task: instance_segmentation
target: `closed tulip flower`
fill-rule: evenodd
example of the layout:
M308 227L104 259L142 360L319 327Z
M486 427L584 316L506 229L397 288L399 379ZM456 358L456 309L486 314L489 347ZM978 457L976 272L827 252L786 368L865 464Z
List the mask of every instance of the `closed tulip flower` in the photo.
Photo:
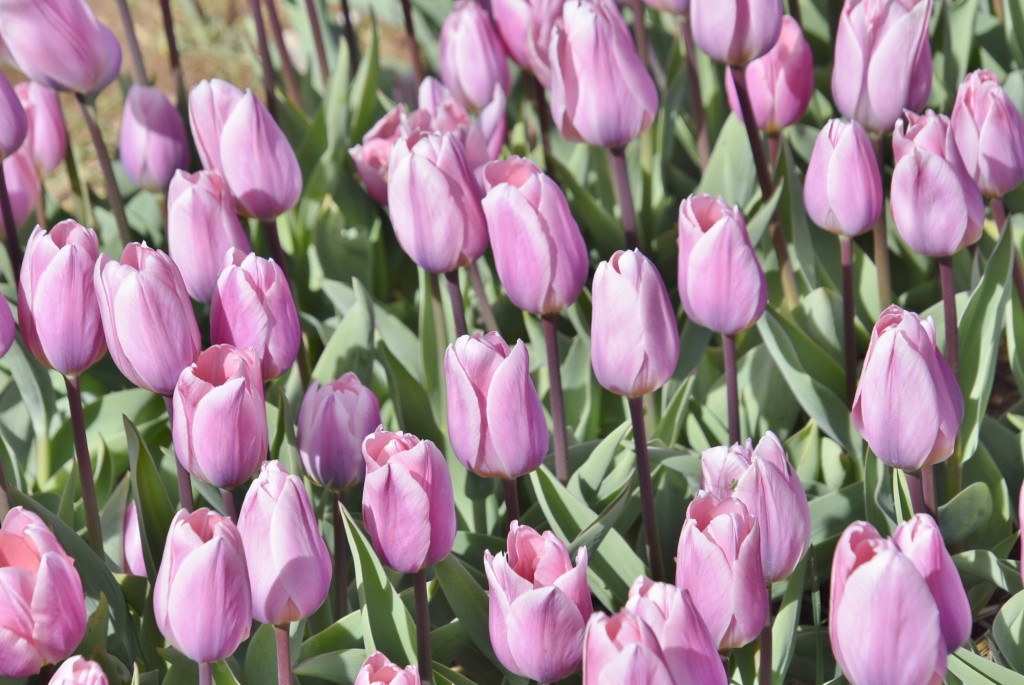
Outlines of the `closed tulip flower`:
M74 561L64 550L54 535L39 516L19 506L9 510L0 528L0 639L3 643L3 658L0 662L0 676L20 678L38 673L44 665L58 662L67 657L78 645L86 633L86 615L85 597L78 571L74 568Z
M984 215L984 203L979 189L963 165L948 117L929 111L926 115L906 114L909 125L906 129L902 120L897 122L893 142L896 163L892 177L891 206L894 222L901 235L911 248L922 254L938 257L950 256L981 238Z
M507 126L505 111L506 107L506 95L500 85L495 85L489 101L480 110L475 120L471 118L467 110L440 81L432 77L426 77L421 84L418 93L418 109L406 117L402 123L406 136L419 132L454 133L463 145L467 165L479 186L483 185L482 177L484 165L499 158L504 143Z
M371 127L364 135L361 143L349 148L349 153L364 184L371 198L380 204L387 204L387 185L390 154L395 142L405 133L403 123L405 116L404 107L398 106L391 110Z
M205 169L218 171L223 174L224 168L222 163L220 142L225 124L236 104L244 97L244 93L234 85L220 79L203 80L195 85L189 93L188 102L189 117L192 134L200 159Z
M67 142L66 128L57 94L53 89L38 83L27 81L19 84L14 88L26 112L28 126L25 147L29 153L39 176L43 177L51 172L64 161Z
M815 224L837 235L853 237L870 230L880 218L883 208L883 191L880 173L870 138L858 122L832 118L819 132L809 163L804 183L804 201L808 215Z
M94 283L107 345L116 366L132 383L158 394L171 395L182 371L198 358L201 342L198 327L188 294L178 269L166 254L139 243L129 243L123 250L120 263L103 254L99 255L94 272Z
M978 70L969 74L959 88L951 119L954 138L966 169L986 197L999 197L1015 189L1024 179L1024 118L1002 88L996 75L988 70Z
M610 617L600 612L594 614L587 623L583 656L583 685L601 685L613 683L643 683L647 685L672 685L676 683L654 631L641 618L624 608L618 613Z
M356 373L348 372L337 379L322 386L315 380L305 393L299 413L296 438L300 455L305 471L314 482L325 487L340 490L345 489L361 481L366 470L361 450L363 440L381 425L379 403L372 391L361 383Z
M123 526L123 560L122 567L127 574L145 577L147 573L141 535L140 524L135 500L131 500L125 510Z
M592 611L592 601L587 579L587 552L585 546L578 549L574 568L565 544L550 531L540 534L531 528L512 521L507 540L507 554L492 555L485 550L484 564L489 586L489 628L491 643L501 663L511 672L541 682L555 682L579 670L582 659L584 630Z
M526 46L527 34L531 21L531 0L491 0L491 12L494 19L494 26L509 57L521 67L529 68L529 57Z
M597 267L592 286L591 359L594 372L600 384L614 393L630 397L639 397L660 388L671 376L678 362L679 342L675 317L664 283L653 263L638 250L616 252L610 259Z
M505 47L508 56L525 70L532 72L541 84L547 87L550 81L550 60L548 50L551 32L555 23L561 16L562 6L566 0L491 0L491 10L495 27Z
M64 220L48 231L37 226L28 241L20 274L18 304L20 330L27 347L41 363L71 377L77 376L105 355L106 348L100 309L96 296L93 274L99 254L98 240L94 231L71 220Z
M0 73L0 161L11 155L22 145L27 135L28 123L26 113L14 89L4 74Z
M628 29L612 0L571 0L563 4L561 21L554 25L549 49L551 72L551 111L554 122L567 140L585 142L591 145L611 148L624 146L650 126L658 110L658 94L654 83L634 45Z
M297 358L301 341L301 334L297 312L289 283L281 267L271 260L259 257L253 253L246 254L232 247L224 257L225 266L218 277L211 306L211 338L214 343L229 343L240 348L253 348L260 362L263 380L268 381L281 375L290 368Z
M49 681L50 685L108 685L108 678L99 664L93 661L88 660L81 656L73 656L62 664Z
M526 158L515 157L489 164L483 171L487 193L482 202L498 275L510 299L518 308L539 315L561 312L577 300L586 282L589 261L585 243L563 192L556 182Z
M118 74L121 60L121 51L117 40L109 28L98 21L85 0L1 0L0 10L3 20L0 24L0 38L19 69L32 80L56 89L91 95L103 90ZM40 40L40 36L53 36L54 40Z
M130 89L125 101L120 133L119 153L126 175L138 186L153 191L165 192L176 170L187 168L191 160L190 152L184 124L178 111L158 88L135 84Z
M467 107L479 109L490 101L495 85L499 85L506 92L509 85L509 72L503 46L493 26L486 10L474 0L459 0L442 25L439 42L439 56L442 79L455 96Z
M690 14L694 41L699 48L717 61L731 65L741 66L769 52L776 43L780 35L783 11L781 0L691 0Z
M806 111L814 90L813 55L798 22L789 16L783 16L781 32L776 43L767 53L749 63L745 72L754 120L758 129L776 135L784 128L798 121ZM738 118L743 119L731 69L726 71L726 91L730 108Z
M769 616L769 600L761 558L760 525L742 502L734 498L720 499L712 493L702 492L690 504L680 537L677 552L676 585L689 593L711 636L720 650L744 646L759 635Z
M224 264L225 254L232 248L237 248L244 253L252 252L251 243L234 210L234 200L222 176L215 171L201 171L193 174L179 168L170 182L167 199L168 215L167 219L168 249L171 257L177 265L190 296L197 301L209 303L212 299L218 277Z
M415 573L443 559L451 552L456 530L456 516L451 478L444 457L433 442L420 439L410 434L389 432L379 429L364 439L362 450L366 466L366 477L363 493L363 519L374 548L383 563L402 573Z
M883 312L873 330L852 409L852 422L880 460L892 467L911 471L946 460L952 453L964 414L963 398L956 379L936 345L934 325L930 318L922 321L918 315L893 305Z
M832 79L832 92L836 107L843 116L857 121L871 132L884 133L890 131L905 109L915 111L924 106L930 93L932 74L932 60L928 34L933 0L846 0L840 16L835 42L835 61Z
M183 467L198 479L220 488L231 488L244 482L255 473L266 458L269 446L268 427L261 374L258 360L251 349L239 349L230 345L215 345L201 352L196 362L182 371L173 394L172 433L176 456Z
M417 668L410 665L403 669L389 660L385 655L378 651L367 657L360 668L354 685L421 685L421 680Z
M688 197L680 204L678 224L679 265L678 272L680 299L688 317L704 327L724 335L733 335L753 325L763 313L767 303L767 283L748 234L744 218L738 207L729 205L720 197L701 194Z
M4 175L14 221L15 230L24 223L35 207L40 191L40 181L33 166L32 159L24 147L2 161ZM0 212L0 229L7 230L5 222Z
M253 617L259 622L276 625L286 624L310 616L322 604L330 588L332 565L330 554L319 532L316 515L301 478L287 473L276 460L263 463L259 475L250 486L239 514L238 529L243 543L252 594Z
M231 655L249 634L253 616L247 567L241 536L231 520L206 508L200 508L190 513L184 510L178 511L171 523L153 593L153 608L158 629L175 649L196 662L214 662Z
M453 134L432 134L418 133L395 143L389 163L388 197L392 223L399 244L414 262L428 271L438 273L450 271L475 261L487 248L487 227L480 201L480 192L466 159L463 143Z

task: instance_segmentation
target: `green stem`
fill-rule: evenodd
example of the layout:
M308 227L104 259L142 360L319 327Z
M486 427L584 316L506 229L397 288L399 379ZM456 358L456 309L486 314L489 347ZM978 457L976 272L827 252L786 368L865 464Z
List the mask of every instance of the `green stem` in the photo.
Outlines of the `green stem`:
M880 303L883 310L889 306L892 302L890 263L887 236L887 214L883 211L873 230L873 251L878 281L878 288ZM880 174L883 180L885 180L883 136L872 139Z
M221 488L221 492L225 514L233 523L238 524L238 510L233 491L226 488Z
M330 73L318 14L313 0L305 0L305 5L310 28L313 38L322 82L326 89ZM351 54L353 48L353 39L347 0L342 0L342 10L345 23L344 29ZM353 67L352 71L354 75L354 58L350 53L350 63Z
M273 37L278 52L285 89L289 99L297 110L303 111L301 97L299 91L296 71L289 54L284 40L283 29L276 6L275 0L265 0L267 16L270 23Z
M696 136L697 151L702 170L707 166L710 156L710 148L709 135L706 120L706 114L703 103L700 81L696 63L696 55L690 23L690 14L688 12L681 17L680 30L686 53L686 65L692 103Z
M266 106L272 117L276 119L276 99L274 93L274 74L261 7L261 0L249 0L250 9L256 26L257 40L263 73L262 77L265 94Z
M76 377L64 376L71 416L75 448L90 545L100 558L104 559L102 533L93 473L87 440L83 406L79 382Z
M123 244L127 245L132 240L122 198L117 185L110 158L100 130L91 111L91 107L83 94L77 93L76 98L90 135L104 179L108 195L108 200L118 226L119 235Z
M545 338L548 366L552 423L556 476L561 483L566 484L569 478L567 432L558 347L556 321L556 314L547 314L542 316L542 322Z
M772 661L772 626L771 609L769 606L769 615L760 637L760 663L758 671L758 677L759 685L772 685L773 680ZM769 582L769 597L771 593L771 585Z
M488 331L500 332L496 318L487 296L485 288L477 266L476 262L471 262L468 267L470 279L477 301L480 312Z

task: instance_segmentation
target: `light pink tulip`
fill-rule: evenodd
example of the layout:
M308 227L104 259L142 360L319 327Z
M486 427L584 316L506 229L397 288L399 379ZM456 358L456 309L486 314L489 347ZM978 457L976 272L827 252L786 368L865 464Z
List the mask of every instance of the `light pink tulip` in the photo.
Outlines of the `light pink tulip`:
M496 84L505 92L509 86L509 72L502 43L497 35L486 10L474 0L458 0L442 25L439 40L439 57L442 79L455 96L467 107L481 109L490 99Z
M211 662L226 658L248 637L253 616L247 568L241 537L231 520L206 508L201 508L190 513L184 510L178 511L171 523L153 593L153 607L157 626L169 643L188 658L198 662Z
M583 654L583 685L604 685L614 683L643 683L647 685L676 685L654 631L640 618L624 608L618 613L610 617L600 612L593 614L587 624Z
M129 243L123 250L120 263L103 254L99 255L94 272L94 284L107 346L117 367L132 383L158 394L172 395L180 373L199 356L201 340L192 305L178 269L164 252L147 247L144 243Z
M781 0L691 0L690 14L694 41L699 48L717 61L732 65L742 66L767 53L776 43L779 37L783 12Z
M767 282L748 234L744 218L738 206L730 206L720 197L702 194L688 197L680 203L678 223L678 272L680 299L688 317L704 327L724 335L733 335L755 324L767 305Z
M40 178L51 172L64 161L67 143L66 128L57 94L52 88L30 81L17 84L15 90L24 108L27 117L28 127L25 144Z
M418 109L403 120L402 129L406 137L418 132L429 133L453 133L463 144L466 162L479 186L483 187L483 167L499 157L504 144L507 125L505 112L506 96L500 85L495 85L490 101L481 108L475 120L471 118L466 109L441 82L432 77L426 77L421 84L418 93Z
M561 18L561 10L565 0L491 0L491 10L495 26L509 56L524 70L531 71L541 84L546 88L550 83L550 60L548 50L552 30L556 21Z
M832 118L819 133L810 159L804 183L804 202L808 215L818 226L838 235L853 237L870 230L880 218L884 203L882 182L871 140L858 122Z
M421 685L421 680L417 668L411 665L403 669L392 662L383 654L379 651L369 655L360 668L354 685Z
M88 660L81 656L73 656L64 662L49 681L50 685L109 685L108 678L99 664L93 661Z
M0 71L0 161L16 152L25 140L28 132L28 121L25 110L14 89L4 74Z
M406 133L403 125L406 115L404 107L399 106L392 109L373 125L364 135L361 143L349 148L349 153L364 184L370 197L380 204L387 204L387 183L389 175L389 160L392 149L396 140Z
M27 149L23 147L14 154L3 160L2 164L16 230L22 225L33 211L40 193L40 181L37 175L30 155ZM8 230L0 212L0 229Z
M1024 118L1002 88L996 75L988 70L978 70L969 74L959 88L951 119L955 141L966 168L985 196L998 197L1012 191L1024 180Z
M157 87L134 84L130 89L126 98L120 132L119 153L126 175L137 185L148 190L165 192L177 169L186 169L192 160L183 120L179 112Z
M244 93L231 83L219 79L203 80L195 85L189 93L188 101L189 117L192 134L196 147L204 168L217 171L223 174L220 142L225 124L236 104L244 97Z
M123 526L123 560L122 567L127 574L143 577L147 576L147 571L142 543L141 529L135 500L133 499L128 504L125 511Z
M23 677L38 673L43 666L63 660L78 646L86 632L86 604L80 577L73 560L64 550L54 535L39 516L19 506L8 511L0 528L0 642L3 646L3 657L0 661L0 676Z
M529 57L526 44L528 31L531 23L533 2L529 0L491 0L491 11L494 21L494 26L509 57L521 67L529 68Z

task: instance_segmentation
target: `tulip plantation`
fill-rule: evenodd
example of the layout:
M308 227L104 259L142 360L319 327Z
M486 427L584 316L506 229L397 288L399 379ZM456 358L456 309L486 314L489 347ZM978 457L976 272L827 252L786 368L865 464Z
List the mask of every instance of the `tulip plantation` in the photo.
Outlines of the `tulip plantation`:
M109 0L0 0L0 273L0 599L0 685L354 684L967 685L1024 683L1024 608L1020 532L1024 454L1024 1L995 0L250 0L233 20L246 48L220 60L189 61L209 45L175 36L218 17L228 3ZM161 25L159 34L136 32L133 12ZM117 101L119 118L106 115L99 102Z

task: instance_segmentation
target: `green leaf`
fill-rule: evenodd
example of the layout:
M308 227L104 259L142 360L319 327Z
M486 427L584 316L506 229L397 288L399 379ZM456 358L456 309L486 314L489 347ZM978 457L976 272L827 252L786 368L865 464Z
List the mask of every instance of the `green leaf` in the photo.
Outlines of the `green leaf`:
M466 569L461 561L451 554L442 561L434 565L435 576L440 584L441 589L453 611L472 642L489 660L504 671L505 669L497 658L491 646L488 621L488 596Z
M395 412L402 429L416 435L422 439L429 439L440 445L443 444L443 436L433 418L432 406L427 391L409 373L400 361L392 355L391 351L383 341L378 341L377 352L386 370L391 400L394 404Z
M362 55L359 66L351 84L350 105L352 110L351 119L352 128L350 140L354 142L362 139L363 134L374 124L374 115L377 108L377 102L376 93L378 85L379 71L379 35L376 17L371 15L370 47L368 51Z
M1013 672L963 648L959 648L949 656L947 663L948 675L957 678L965 685L1024 685L1024 676Z
M1024 588L1019 568L1005 560L1001 559L990 550L970 550L953 555L953 560L958 571L965 581L982 581L991 583L1009 593L1019 593Z
M360 648L364 642L362 616L360 611L353 611L319 633L308 638L300 647L298 658L302 661L310 659L315 656L338 651Z
M358 279L353 279L354 302L327 343L312 372L312 379L322 383L329 383L348 371L354 371L364 384L370 384L374 355L374 319L372 301L363 284Z
M806 554L786 582L786 589L779 609L772 626L772 681L774 685L783 685L796 648L797 631L799 627L801 603L804 589L804 580L809 559Z
M948 545L956 545L988 523L993 511L992 497L987 486L982 483L975 482L964 488L945 504L939 507L938 520L943 538Z
M999 652L1009 665L1019 672L1024 672L1024 592L1019 592L1003 605L995 619L992 628L992 637Z
M152 456L136 427L128 418L124 416L124 425L128 443L129 461L142 545L147 570L150 581L155 583L156 574L163 555L164 544L175 510L170 498L165 490Z
M354 683L359 670L369 653L367 649L348 649L335 651L315 656L299 663L293 667L293 674L299 676L307 676L321 679L335 683Z
M729 203L744 206L753 194L757 178L749 141L744 125L737 116L729 114L717 138L709 161L702 174L700 183L695 192L722 196Z
M275 627L271 625L264 625L259 626L248 642L245 655L245 685L277 685L277 661Z

